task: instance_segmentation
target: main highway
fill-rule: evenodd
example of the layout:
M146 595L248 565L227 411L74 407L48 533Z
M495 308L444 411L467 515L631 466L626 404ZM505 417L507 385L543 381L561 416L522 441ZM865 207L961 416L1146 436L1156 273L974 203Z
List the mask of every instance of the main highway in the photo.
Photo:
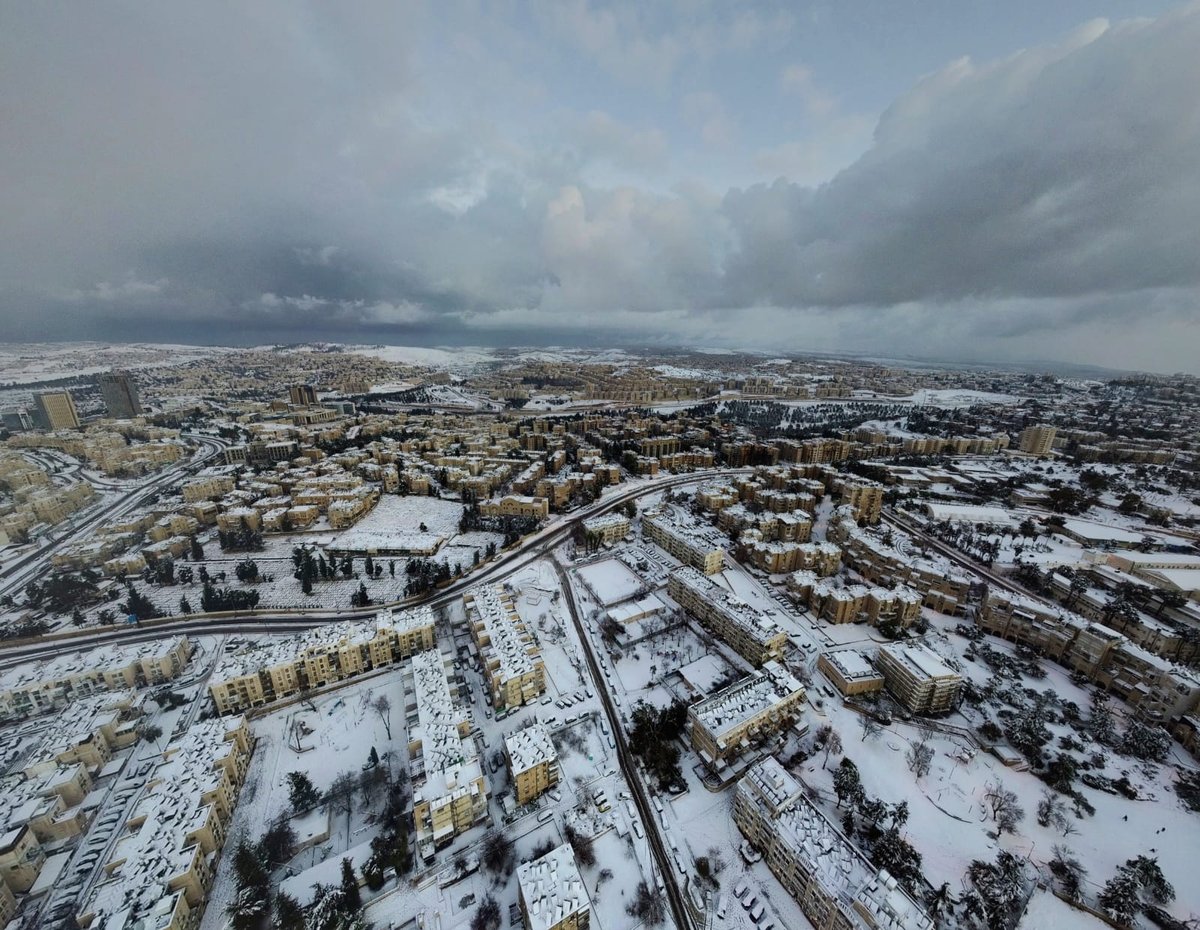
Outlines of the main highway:
M435 607L449 604L474 585L500 581L546 555L569 538L577 526L585 520L617 509L638 498L672 488L696 483L718 477L750 472L749 468L701 470L681 475L667 475L636 483L552 523L525 538L515 547L441 588L408 598L357 610L320 609L264 610L191 615L145 622L139 626L92 627L43 637L30 641L0 642L0 669L28 660L48 657L105 643L150 641L182 633L228 634L233 633L292 632L339 621L372 618L378 610L391 607L408 607L426 604Z

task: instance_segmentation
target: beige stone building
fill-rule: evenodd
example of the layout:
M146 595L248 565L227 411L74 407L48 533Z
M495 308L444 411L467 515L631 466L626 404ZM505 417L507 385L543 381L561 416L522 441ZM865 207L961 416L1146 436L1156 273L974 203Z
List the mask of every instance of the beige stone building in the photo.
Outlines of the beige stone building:
M688 710L688 731L692 746L707 766L718 774L725 773L731 763L750 749L761 746L781 733L800 718L806 695L804 686L777 661L765 662L760 673L752 675L692 705Z
M939 713L951 710L955 707L962 684L962 676L947 665L929 649L921 645L898 645L881 646L876 657L876 664L884 679L887 690L913 713Z
M558 783L560 777L556 751L549 732L542 724L535 723L504 737L506 759L518 806L527 804Z
M590 901L570 844L564 843L537 859L520 865L517 870L518 900L524 923L525 930L589 930L591 919Z
M79 429L81 422L72 395L66 391L47 391L37 393L33 396L35 421L41 429L52 430Z
M630 530L630 519L622 513L613 512L589 519L583 522L584 531L587 536L596 538L600 544L609 544L623 540Z
M864 653L854 650L840 650L820 654L816 665L844 697L877 692L884 687L884 677L878 672Z
M545 670L540 650L518 614L512 595L503 585L481 585L464 594L464 603L473 638L479 651L481 665L496 709L508 708L534 702L545 690Z
M0 671L0 719L18 719L60 709L69 703L106 690L123 691L130 688L165 682L179 675L192 652L192 643L185 636L172 639L138 644L107 645L76 653L66 653L49 659L22 664Z
M683 563L710 575L722 570L726 554L722 540L711 528L699 525L682 512L672 509L645 512L642 519L642 534Z
M737 783L732 819L751 845L762 853L768 867L801 908L814 930L932 930L933 922L920 905L907 894L885 870L876 869L856 847L806 798L803 786L771 756L763 758Z
M855 520L871 524L878 523L881 516L884 488L876 482L859 479L840 478L836 487L840 504L847 505L852 508Z
M668 594L681 607L695 617L700 624L732 648L756 668L769 661L780 659L787 638L785 633L771 617L748 604L704 574L691 567L685 567L672 573L668 583Z
M103 878L86 896L75 919L79 927L109 930L193 930L199 923L250 760L252 742L245 718L212 719L196 723L167 746L142 795L125 821L124 830L101 869Z
M1057 434L1057 430L1054 426L1043 424L1029 426L1023 429L1018 438L1018 449L1024 453L1034 455L1047 455L1051 453Z
M447 675L447 658L435 648L413 655L405 679L405 714L409 722L409 753L412 767L413 809L418 851L426 862L458 835L486 818L488 794L482 767L470 735L471 723L469 714L458 702Z
M208 690L219 714L240 712L294 696L305 690L318 688L393 664L408 656L435 647L435 617L430 607L419 607L401 611L381 610L373 621L350 621L314 628L300 635L274 641L255 649L222 656L212 674Z
M480 515L487 517L522 517L542 520L548 517L550 508L550 501L543 497L508 495L501 498L481 501L479 505Z

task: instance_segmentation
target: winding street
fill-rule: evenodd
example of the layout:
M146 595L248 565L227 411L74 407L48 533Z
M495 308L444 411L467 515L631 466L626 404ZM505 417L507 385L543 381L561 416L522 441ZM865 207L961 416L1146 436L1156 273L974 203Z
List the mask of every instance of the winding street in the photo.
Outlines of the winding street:
M0 669L32 659L44 658L105 643L149 641L180 633L291 632L345 620L371 618L381 609L427 605L436 607L450 603L475 585L503 580L545 555L569 538L575 527L585 520L614 510L633 500L671 488L701 482L722 475L748 473L751 469L729 470L712 469L652 479L622 490L563 518L524 538L514 548L437 590L397 601L372 605L361 610L321 609L239 611L208 615L200 614L144 622L137 626L118 626L67 631L30 640L0 642Z
M186 474L207 464L215 457L223 453L228 443L213 437L194 435L189 437L201 447L193 456L178 461L164 468L146 481L128 489L124 496L98 506L83 519L50 531L37 548L6 563L0 570L0 596L11 593L30 581L44 574L49 568L52 556L66 545L88 535L103 523L117 520L145 504L149 498ZM111 481L89 481L102 492L114 490Z

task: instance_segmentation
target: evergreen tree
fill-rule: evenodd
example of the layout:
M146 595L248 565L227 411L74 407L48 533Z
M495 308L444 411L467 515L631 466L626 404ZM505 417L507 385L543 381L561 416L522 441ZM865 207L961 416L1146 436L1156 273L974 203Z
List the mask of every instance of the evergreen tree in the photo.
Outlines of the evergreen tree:
M272 927L276 930L305 930L305 919L303 910L295 898L279 890L274 897L273 918Z
M361 895L356 875L350 857L343 857L341 864L341 886L344 904L348 913L353 915L358 913L362 907Z
M308 811L316 807L322 799L307 774L303 772L295 771L288 774L288 780L289 800L293 809L299 813Z
M833 780L834 789L838 799L837 807L841 807L843 803L857 804L864 797L864 792L857 767L848 757L843 757L834 773Z

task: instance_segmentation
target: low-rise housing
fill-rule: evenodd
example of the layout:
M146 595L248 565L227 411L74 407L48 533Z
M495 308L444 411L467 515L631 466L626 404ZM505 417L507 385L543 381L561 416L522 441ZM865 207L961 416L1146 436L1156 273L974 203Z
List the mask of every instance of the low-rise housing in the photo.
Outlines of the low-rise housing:
M526 805L559 782L559 770L556 751L549 732L542 724L535 723L504 738L506 758L518 805Z
M802 785L772 757L766 756L738 782L734 802L733 820L752 846L761 851L770 869L799 905L816 930L932 930L933 921L886 870L878 869L805 797Z
M526 930L587 930L590 926L590 902L570 844L564 843L537 859L520 865L517 870L520 907Z
M672 573L668 585L668 595L714 635L721 639L755 667L760 667L766 662L781 658L786 635L773 618L764 612L750 605L693 567L686 567Z
M929 649L922 645L897 645L881 646L876 657L876 664L884 678L887 689L897 700L914 713L938 713L951 710L955 707L962 684L962 676L951 668Z
M777 661L765 662L760 673L752 675L699 701L688 709L688 729L692 746L706 764L718 774L724 773L732 761L756 745L760 745L781 733L800 717L806 694L804 686Z

